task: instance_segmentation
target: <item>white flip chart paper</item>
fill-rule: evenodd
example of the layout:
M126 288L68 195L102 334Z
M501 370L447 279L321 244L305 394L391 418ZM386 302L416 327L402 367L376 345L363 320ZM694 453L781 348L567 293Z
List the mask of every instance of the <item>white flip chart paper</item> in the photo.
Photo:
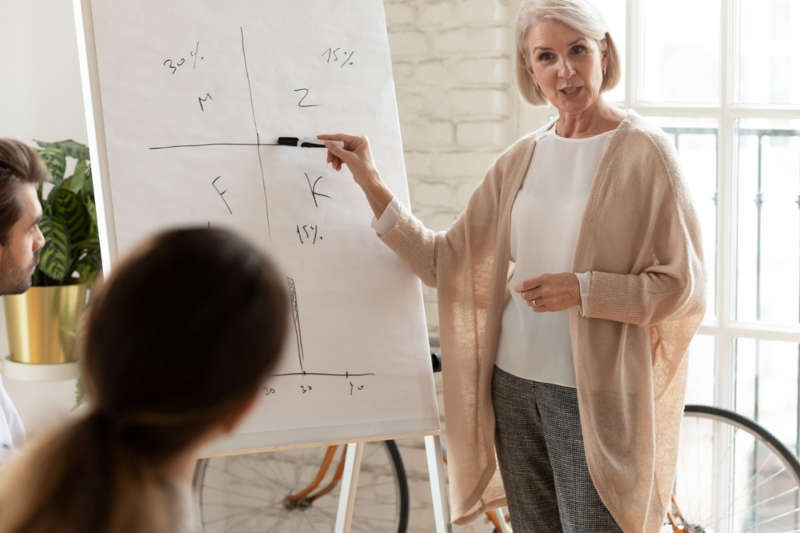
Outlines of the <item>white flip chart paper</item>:
M235 228L275 256L286 271L292 299L292 330L277 373L265 385L256 409L237 434L213 447L212 453L299 443L436 431L438 423L420 285L407 266L379 240L370 226L371 210L348 170L337 173L325 164L325 149L275 146L279 136L311 137L324 132L354 132L368 135L383 178L402 202L409 202L383 7L381 0L289 1L138 0L134 2L83 0L89 67L97 128L107 164L101 193L111 255L115 259L145 235L171 226L209 225ZM249 354L230 354L231 359Z

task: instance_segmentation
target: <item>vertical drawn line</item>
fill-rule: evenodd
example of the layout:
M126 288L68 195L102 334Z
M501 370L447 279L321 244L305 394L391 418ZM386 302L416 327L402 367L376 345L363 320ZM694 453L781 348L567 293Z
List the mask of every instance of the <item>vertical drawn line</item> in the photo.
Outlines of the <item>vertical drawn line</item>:
M247 61L245 46L245 41L243 27L240 26L241 43L245 72L247 79L253 124L256 134L256 144L259 145L261 144L259 129L257 123L252 86ZM267 187L264 172L262 157L260 147L256 146L258 156L260 173L262 184L269 240L271 240L271 228L269 216L269 205L267 191Z
M318 206L315 195L314 194L313 187L309 178L308 173L304 173L306 180L311 191L313 202L314 200L315 207L319 207Z
M296 337L296 342L299 362L301 371L304 376L306 373L304 367L304 357L302 339L302 335L300 326L299 309L297 298L295 283L292 277L287 277L290 295L291 315Z
M197 59L197 58L199 51L199 41L197 41L195 51L194 49L194 54L193 69L196 69Z

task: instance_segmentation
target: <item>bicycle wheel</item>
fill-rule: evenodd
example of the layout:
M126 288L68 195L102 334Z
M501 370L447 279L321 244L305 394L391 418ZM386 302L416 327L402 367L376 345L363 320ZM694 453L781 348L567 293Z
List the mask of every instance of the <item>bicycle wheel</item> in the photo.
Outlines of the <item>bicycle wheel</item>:
M291 532L329 532L334 527L338 505L339 484L330 492L309 503L292 506L285 505L284 501L288 495L297 493L310 484L317 475L327 448L307 448L199 460L194 475L194 490L200 520L206 533ZM368 532L405 533L408 524L409 502L408 486L404 467L395 441L365 443L359 476L351 532ZM335 463L327 478L331 478L336 468Z
M760 425L736 413L715 407L696 405L686 405L680 435L679 458L674 487L673 514L681 514L684 519L676 519L680 531L718 533L800 531L800 463L794 453ZM674 531L671 525L665 525L664 531Z

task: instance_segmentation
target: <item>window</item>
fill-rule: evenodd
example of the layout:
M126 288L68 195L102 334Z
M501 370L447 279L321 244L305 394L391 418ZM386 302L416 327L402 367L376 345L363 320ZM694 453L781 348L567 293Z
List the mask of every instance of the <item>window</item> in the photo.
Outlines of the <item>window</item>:
M800 420L798 392L800 388L800 50L796 36L800 23L800 1L792 0L594 0L607 19L624 61L622 86L606 97L655 121L673 139L702 225L704 252L708 269L708 311L700 332L691 345L687 403L717 404L758 420L790 447L797 449Z

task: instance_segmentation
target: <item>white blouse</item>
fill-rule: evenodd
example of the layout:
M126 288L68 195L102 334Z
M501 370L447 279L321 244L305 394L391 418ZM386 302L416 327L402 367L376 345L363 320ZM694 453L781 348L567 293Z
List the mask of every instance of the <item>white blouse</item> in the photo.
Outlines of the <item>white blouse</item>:
M558 136L552 128L538 141L529 169L512 209L510 237L511 257L516 264L515 271L508 284L511 295L504 310L496 363L499 368L520 378L575 388L575 381L569 333L568 312L534 312L514 289L519 282L547 273L571 272L580 225L597 168L614 130L586 138L566 138ZM393 229L400 214L399 202L395 196L380 217L372 220L372 227L380 236ZM581 295L589 291L590 277L588 273L577 273Z
M588 138L566 138L558 136L552 128L537 143L529 169L511 211L510 253L516 267L508 285L511 294L503 313L496 364L502 370L525 379L575 388L575 381L569 330L569 316L567 312L534 312L520 294L513 290L520 282L548 273L572 272L572 265L582 218L597 168L614 130ZM588 292L589 273L577 273L582 293Z

